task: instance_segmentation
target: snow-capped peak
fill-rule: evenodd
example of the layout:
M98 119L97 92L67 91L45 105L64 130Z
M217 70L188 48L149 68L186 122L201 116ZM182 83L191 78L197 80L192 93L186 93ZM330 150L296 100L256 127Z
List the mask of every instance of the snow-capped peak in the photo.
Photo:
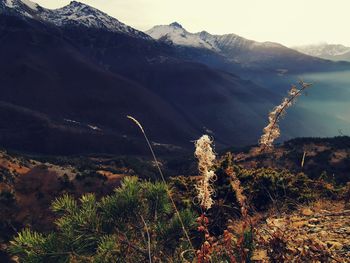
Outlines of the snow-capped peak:
M147 39L152 39L144 33L126 25L118 20L99 10L83 3L76 1L72 1L66 6L53 10L44 8L35 3L34 3L29 0L0 0L0 5L3 1L3 6L12 12L14 11L18 14L37 19L60 26L84 26L86 27L103 29L114 32L123 33L135 37Z
M59 26L76 25L103 29L115 32L124 33L133 36L149 39L149 38L146 34L126 25L115 18L97 9L86 4L75 1L71 1L70 4L61 8L53 10L45 10L45 12L42 12L41 17L45 20L53 23Z
M218 52L222 52L224 50L235 48L244 48L248 49L259 48L278 48L282 47L280 44L271 42L258 42L246 39L242 37L235 34L215 35L210 34L206 31L195 33L191 33L184 29L179 23L175 22L169 25L162 25L156 26L145 32L156 40L171 41L174 45L196 47L203 48Z
M156 40L160 39L164 40L169 41L176 45L188 46L213 50L218 50L214 42L206 38L202 37L201 33L191 33L185 30L179 22L174 22L168 25L162 25L156 26L145 32L149 35Z
M340 56L350 52L350 47L347 47L343 45L338 44L334 44L320 43L321 44L316 44L293 47L297 50L304 53L314 56L327 56L325 55L332 56Z
M302 53L313 56L318 57L325 59L328 59L338 61L342 60L346 61L350 61L350 47L345 46L340 44L335 44L319 43L321 44L316 44L293 47L296 50Z

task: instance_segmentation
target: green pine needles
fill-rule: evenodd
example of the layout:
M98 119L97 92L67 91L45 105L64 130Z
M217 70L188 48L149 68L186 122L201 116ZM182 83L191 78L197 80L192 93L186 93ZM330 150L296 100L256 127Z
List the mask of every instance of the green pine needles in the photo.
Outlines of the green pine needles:
M182 225L174 211L167 192L167 186L161 182L141 182L135 177L127 177L123 179L121 187L116 189L114 193L97 200L94 194L85 194L78 201L69 195L65 195L55 200L52 204L52 211L57 214L56 229L53 233L43 234L27 229L22 230L11 243L10 252L19 256L22 262L38 263L43 262L94 262L98 263L107 262L149 262L150 255L155 259L166 261L170 258L180 258L180 252L188 249L188 243L183 236ZM180 211L182 220L187 229L194 229L196 216L189 210Z

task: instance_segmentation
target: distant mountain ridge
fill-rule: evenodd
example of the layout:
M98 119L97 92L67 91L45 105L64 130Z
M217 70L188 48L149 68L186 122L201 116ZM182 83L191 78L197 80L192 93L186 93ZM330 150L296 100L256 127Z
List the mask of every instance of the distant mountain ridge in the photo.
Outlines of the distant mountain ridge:
M342 60L346 61L350 61L350 47L338 44L330 44L325 43L321 44L308 45L292 47L295 49L305 54L326 59L334 60L337 61Z
M295 50L274 42L259 42L247 39L238 35L234 34L214 35L204 31L196 33L190 33L178 23L176 22L168 25L157 25L145 32L155 39L175 46L180 48L183 47L201 49L202 52L211 51L218 54L223 57L231 63L239 65L244 71L249 70L265 70L275 72L275 74L298 73L308 71L321 71L325 68L329 69L331 67L337 68L342 66L339 64L333 64L323 59L301 53Z
M282 47L282 45L277 43L269 42L258 42L246 39L242 37L235 34L213 35L205 31L203 31L196 33L190 33L177 22L174 22L168 25L159 25L152 28L146 31L147 34L156 39L166 40L170 41L174 44L188 46L204 48L217 51L224 51L225 47L231 46L236 46L242 48L248 48L252 49L255 47Z

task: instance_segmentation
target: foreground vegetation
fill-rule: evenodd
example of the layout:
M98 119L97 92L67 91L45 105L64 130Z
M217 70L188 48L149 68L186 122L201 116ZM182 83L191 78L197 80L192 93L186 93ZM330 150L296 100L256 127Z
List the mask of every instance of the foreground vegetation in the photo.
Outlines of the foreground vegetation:
M261 211L277 210L281 213L323 198L334 200L345 197L344 188L339 188L323 180L313 180L302 174L292 174L288 172L262 168L249 170L233 165L233 156L228 154L219 161L215 168L217 179L213 185L215 193L213 206L205 213L205 222L203 222L203 211L196 201L197 192L195 186L201 177L173 177L168 182L172 196L176 201L184 226L190 236L191 244L186 238L183 229L169 198L166 184L141 180L134 177L125 177L120 187L112 194L99 198L92 194L86 194L77 199L69 195L64 195L58 198L52 203L51 208L55 215L55 228L48 233L42 233L26 228L19 233L11 243L10 250L13 255L19 256L21 262L184 262L201 261L198 252L207 240L210 245L207 252L208 261L204 258L203 262L252 262L256 247L261 246L255 236L257 225L253 218ZM229 174L233 170L242 183L243 194L247 197L249 204L247 215L242 214L241 205L237 197L237 189L232 188L232 178ZM282 251L275 243L269 256L284 252L286 257L290 251ZM271 244L279 240L285 242L280 235L268 238L265 242ZM247 222L244 227L235 227L238 221L241 225L243 221ZM310 255L306 254L301 259L307 259Z

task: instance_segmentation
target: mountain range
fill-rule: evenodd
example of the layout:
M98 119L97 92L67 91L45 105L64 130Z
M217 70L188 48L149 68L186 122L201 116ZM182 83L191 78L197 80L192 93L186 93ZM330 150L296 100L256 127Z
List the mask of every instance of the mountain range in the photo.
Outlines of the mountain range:
M350 69L350 64L333 62L309 56L275 43L259 43L234 35L215 36L205 32L195 34L189 33L178 23L156 27L145 33L137 30L90 6L74 1L65 7L53 10L47 9L27 0L0 0L0 81L1 85L0 104L0 144L4 147L21 151L50 154L107 153L138 154L146 151L140 132L125 116L132 115L143 123L158 152L166 153L171 149L191 149L192 141L205 132L214 136L218 147L256 143L266 120L268 111L278 102L290 85L278 90L275 86L288 83L293 75L302 72L326 71ZM295 127L287 130L286 134L291 137L303 134L320 135L325 123L310 121L307 129L302 123L300 112L290 116Z
M338 61L350 61L350 47L338 44L330 44L324 43L322 44L307 45L292 47L295 49L305 54L317 57Z
M297 73L309 71L315 71L330 70L330 67L338 68L341 64L331 64L323 59L307 54L301 53L295 50L274 42L259 42L247 39L236 34L214 35L204 31L196 33L190 33L178 23L175 22L169 25L164 25L156 26L145 32L155 39L180 47L190 47L199 49L212 51L222 56L230 62L237 64L246 71L253 70L264 70L277 73Z

